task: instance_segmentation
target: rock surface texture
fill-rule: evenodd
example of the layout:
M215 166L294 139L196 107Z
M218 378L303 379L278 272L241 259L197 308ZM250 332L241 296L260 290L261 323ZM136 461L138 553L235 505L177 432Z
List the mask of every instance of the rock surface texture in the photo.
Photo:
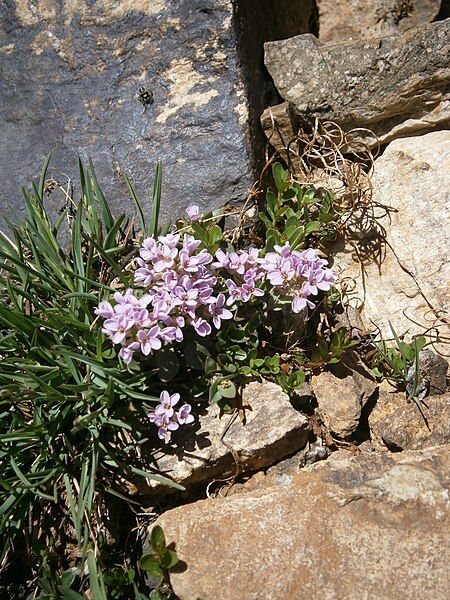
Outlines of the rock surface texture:
M220 411L216 405L209 407L207 413L199 418L195 432L188 428L177 437L177 450L171 453L171 447L164 447L164 453L154 458L159 470L165 475L187 487L197 483L212 481L216 477L221 479L236 473L238 461L240 471L249 472L264 468L304 447L308 440L310 429L308 419L293 408L288 397L278 385L268 382L252 382L245 387L242 393L242 404L245 414L243 422L239 416L233 417L225 415L220 418ZM167 493L167 487L151 482L158 491Z
M375 391L377 386L374 380L364 373L360 373L356 371L349 371L336 375L331 372L325 371L317 376L313 376L311 384L318 404L318 412L327 428L337 436L341 438L349 438L359 425L362 409Z
M405 598L445 600L448 592L448 562L450 550L446 531L449 516L448 479L448 445L426 451L386 455L367 454L353 457L347 452L339 452L327 461L311 467L277 485L232 496L228 498L202 501L166 512L157 522L163 527L168 542L174 542L178 557L187 563L184 572L170 574L173 587L180 600L252 600L290 598L305 600L312 598L343 598L347 600Z
M405 398L402 405L383 417L379 417L383 409L374 409L369 417L369 423L375 447L380 448L380 443L387 449L394 451L411 450L417 450L433 446L446 444L450 443L450 394L449 393L425 399L426 406L423 410L426 418L426 423L417 406L412 402L407 404Z
M450 306L450 264L449 255L450 225L450 131L439 131L416 137L396 140L389 145L382 156L376 160L373 181L373 203L371 208L356 215L352 224L353 236L343 252L338 252L335 258L335 266L342 282L346 283L348 298L353 305L363 307L361 315L367 328L373 330L373 324L377 324L386 340L392 338L389 320L398 335L420 333L434 325L443 337L449 337L448 317ZM448 342L435 346L448 356Z
M320 42L328 42L339 43L347 39L369 39L380 36L404 32L419 25L433 21L438 14L441 6L441 0L318 0Z
M254 181L253 152L249 145L250 135L245 63L242 69L232 2L225 0L70 0L13 0L0 4L0 113L0 166L3 176L0 197L1 215L9 217L24 206L19 187L28 186L32 177L38 176L45 156L52 150L53 158L50 176L63 183L67 176L77 180L77 155L92 156L100 182L118 213L126 208L126 190L121 173L129 175L142 199L150 198L155 164L159 159L164 163L163 213L178 214L193 201L210 209L244 199ZM260 111L263 93L262 43L269 39L276 39L308 31L313 0L305 0L289 11L289 0L280 0L281 10L274 19L272 2L260 16L258 27L248 31L246 38L258 56L252 57L252 70L259 75L258 85L251 90ZM146 87L154 101L144 108L137 98L139 87ZM55 191L46 202L57 211L64 199ZM246 1L247 10L255 3Z
M397 35L391 35L373 40L348 42L337 44L322 44L312 35L308 34L265 44L265 64L282 98L292 103L298 113L304 117L334 121L346 131L356 127L371 129L383 144L398 137L426 131L450 123L450 18ZM357 138L373 145L377 142L371 133L359 132Z

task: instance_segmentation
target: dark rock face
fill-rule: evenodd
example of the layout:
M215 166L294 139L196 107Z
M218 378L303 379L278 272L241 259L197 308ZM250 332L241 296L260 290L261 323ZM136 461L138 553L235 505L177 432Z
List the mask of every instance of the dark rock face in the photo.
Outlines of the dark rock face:
M270 42L265 45L265 63L282 98L292 103L300 115L311 118L319 117L323 120L333 120L346 131L355 127L371 129L384 144L395 138L429 131L436 127L444 128L450 121L450 105L448 97L450 86L450 18L442 21L416 28L400 35L391 35L368 41L345 42L341 44L321 44L313 35L301 35L287 40ZM376 143L372 135L359 132L359 137L369 143Z
M150 196L155 162L162 159L164 170L163 193L163 212L177 214L193 201L208 209L244 198L254 180L254 157L250 149L247 89L237 46L237 34L232 2L224 0L121 0L64 0L11 0L0 5L0 109L2 116L0 127L1 215L6 218L23 206L19 189L39 173L44 157L51 151L54 155L50 175L61 182L68 176L75 179L77 171L77 155L92 156L99 180L118 213L129 207L121 173L128 173L142 199ZM307 31L312 2L304 0L304 16L294 27L287 17L277 27L276 36L291 35ZM268 2L263 18L269 23L260 42L261 57L251 59L262 71L262 43L271 38L270 24L275 2ZM145 107L138 101L137 92L143 86L153 98ZM49 201L57 206L59 200L52 196ZM259 98L264 93L256 89Z

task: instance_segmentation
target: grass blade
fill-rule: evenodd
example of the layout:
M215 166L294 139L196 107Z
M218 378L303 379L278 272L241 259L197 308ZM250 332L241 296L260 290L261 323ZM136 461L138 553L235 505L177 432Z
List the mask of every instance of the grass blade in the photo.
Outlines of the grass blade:
M158 162L155 173L153 189L152 204L151 210L149 230L148 232L151 236L156 237L158 233L158 225L160 208L162 188L162 163Z

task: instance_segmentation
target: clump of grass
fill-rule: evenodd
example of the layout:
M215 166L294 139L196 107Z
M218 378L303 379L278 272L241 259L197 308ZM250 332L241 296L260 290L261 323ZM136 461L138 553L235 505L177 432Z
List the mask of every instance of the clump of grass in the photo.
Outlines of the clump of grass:
M24 191L27 213L24 224L11 227L11 234L0 232L0 460L1 464L0 501L1 565L6 566L11 559L32 566L31 573L44 589L43 598L77 598L70 588L76 578L79 590L89 585L96 600L107 597L103 576L97 563L100 555L99 540L105 531L101 516L102 504L111 496L120 497L124 482L143 477L156 479L170 486L180 487L143 464L140 450L148 441L149 424L146 416L159 394L158 382L153 372L124 370L114 349L99 332L99 324L93 321L93 309L103 295L114 292L113 282L128 287L130 274L125 268L136 249L134 223L123 216L114 219L98 182L92 164L86 169L80 161L81 199L75 203L71 197L56 223L51 223L44 201L47 159L38 184L29 192ZM160 194L161 172L158 167L151 225L155 230ZM69 226L70 246L67 250L60 241L62 226ZM144 214L131 185L127 182L140 216ZM77 558L71 561L67 555L75 552ZM73 569L62 576L65 566Z

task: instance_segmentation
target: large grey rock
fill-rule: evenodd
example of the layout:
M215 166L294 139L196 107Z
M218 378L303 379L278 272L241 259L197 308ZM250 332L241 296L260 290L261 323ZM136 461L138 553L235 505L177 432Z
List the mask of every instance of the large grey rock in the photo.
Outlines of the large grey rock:
M406 31L421 24L433 21L439 12L442 0L318 0L319 24L319 39L323 42L341 43L345 39L367 39Z
M309 437L310 427L308 419L292 407L288 397L278 385L266 381L260 382L254 381L245 386L242 392L242 405L244 409L244 421L239 417L221 416L217 405L210 406L205 415L200 415L195 428L186 428L173 436L173 445L164 447L162 452L155 455L155 465L161 473L186 487L203 482L210 482L214 479L225 481L238 472L250 472L266 467L304 447ZM162 493L168 493L168 488L150 480L153 490Z
M385 339L392 339L391 324L398 335L416 335L428 330L428 338L436 342L433 346L449 357L448 341L450 333L448 321L450 306L450 263L449 258L450 222L450 131L438 131L423 136L396 140L389 145L382 156L376 160L372 182L373 190L372 204L366 209L356 211L350 225L351 233L344 249L340 248L335 257L335 266L342 282L347 282L346 301L362 309L361 314L364 323L370 331L377 325Z
M382 142L421 131L426 131L450 122L450 18L443 21L419 27L400 35L392 35L369 41L358 41L339 44L322 44L312 35L308 34L265 44L265 63L283 100L293 103L298 113L309 118L319 117L323 120L333 120L345 130L356 128L367 128L374 132ZM360 132L354 139L363 140L372 145L376 143L373 134Z
M63 182L68 174L73 181L77 176L77 155L92 155L100 181L117 212L130 208L121 173L128 173L141 198L150 198L155 163L161 158L164 167L163 212L177 214L193 201L208 209L243 200L254 181L253 168L255 157L249 143L253 107L260 113L265 102L262 57L262 42L307 31L313 0L300 1L291 9L289 0L265 1L255 29L240 22L256 11L255 1L233 3L227 0L74 0L61 2L56 0L12 0L0 5L0 168L3 176L0 191L0 212L4 219L23 207L20 186L29 184L32 177L38 175L45 155L52 151L54 156L50 175ZM154 102L144 110L135 96L142 85L153 93ZM245 26L245 40L255 48L241 55L238 42ZM64 198L54 192L46 202L57 211ZM252 85L245 88L249 68L252 72ZM233 15L233 4L240 14L236 24ZM246 92L251 94L250 110Z
M185 569L170 576L174 591L181 600L238 600L287 599L306 600L312 598L359 600L366 598L381 600L410 598L444 600L448 595L448 565L450 550L448 535L449 503L448 445L421 452L407 452L399 454L368 454L352 457L349 452L337 452L326 461L304 469L297 475L280 480L278 484L242 493L221 499L204 500L165 512L156 522L163 527L168 543L173 543L180 559L186 563Z

